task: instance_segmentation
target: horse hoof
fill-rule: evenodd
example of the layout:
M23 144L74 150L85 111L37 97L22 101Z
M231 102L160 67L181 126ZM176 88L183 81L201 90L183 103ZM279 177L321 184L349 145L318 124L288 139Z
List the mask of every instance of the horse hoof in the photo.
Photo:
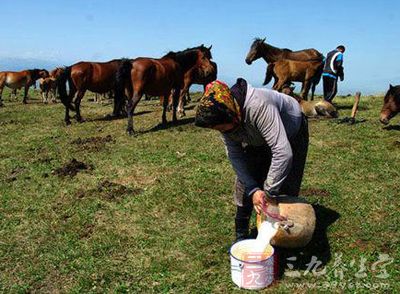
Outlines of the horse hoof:
M71 125L71 121L65 121L66 126L67 126Z
M136 134L134 130L128 130L127 132L130 137L136 137Z
M80 123L84 123L86 120L84 118L80 118L76 120Z

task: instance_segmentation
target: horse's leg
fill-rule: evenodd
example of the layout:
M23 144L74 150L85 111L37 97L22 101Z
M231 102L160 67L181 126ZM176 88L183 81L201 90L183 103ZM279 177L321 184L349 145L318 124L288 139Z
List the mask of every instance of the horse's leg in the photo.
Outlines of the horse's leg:
M309 92L311 84L310 86L310 80L305 80L302 85L302 88L300 96L302 97L302 99L307 101L308 92Z
M23 103L26 104L27 104L27 97L30 85L31 84L27 82L24 88L24 94Z
M314 81L312 82L311 93L311 101L315 100L314 99L314 95L316 87L316 85Z
M164 94L164 96L162 96L163 107L162 120L162 125L165 127L167 123L166 114L167 111L169 106L169 98L171 94L171 92L167 93L169 94Z
M51 89L50 91L51 97L52 102L55 103L56 103L56 95L55 91L56 93L55 89Z
M172 90L170 94L166 97L168 97L167 101L168 99L167 111L170 112L172 110L173 106L173 98L174 90Z
M178 114L180 118L184 117L185 116L185 112L184 107L186 101L185 97L188 92L188 88L186 87L184 87L180 92L178 100Z
M43 103L47 104L48 102L48 92L46 91L42 91L42 95Z
M275 85L274 83L274 87L273 89L280 92L281 91L283 86L285 85L286 81L286 79L278 79L278 81Z
M78 90L76 94L76 97L74 101L76 112L76 120L79 122L84 122L85 120L81 117L80 108L80 104L82 99L84 95L86 90Z
M179 102L181 91L181 89L180 88L176 88L173 95L173 122L176 123L177 121L177 114L176 116L177 110L177 106Z
M132 98L128 98L127 110L128 116L128 122L127 131L129 135L133 135L134 133L133 121L133 117L134 111L143 94L135 90L133 93L133 98L131 94L127 97L132 97Z
M278 83L278 78L274 78L274 83L272 89L276 90L275 89Z

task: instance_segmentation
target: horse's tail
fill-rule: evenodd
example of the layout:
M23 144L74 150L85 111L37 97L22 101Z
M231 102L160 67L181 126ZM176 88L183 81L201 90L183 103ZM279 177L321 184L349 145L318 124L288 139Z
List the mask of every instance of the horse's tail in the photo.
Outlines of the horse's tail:
M274 65L275 65L274 63L270 63L267 67L267 69L265 79L263 83L264 86L268 84L272 79L274 74Z
M123 92L127 83L129 80L131 74L132 64L132 60L128 59L122 59L119 67L117 70L115 78L116 86L116 91Z
M70 89L70 93L71 91L71 87L73 87L72 83L71 74L71 67L65 67L57 79L57 91L59 95L61 101L64 105L66 107L73 111L75 111L75 107L71 104L72 100L70 96L67 92L66 85L67 81L68 81Z
M126 102L125 93L125 89L128 82L130 78L130 74L132 67L132 60L123 58L125 59L121 59L121 62L116 72L115 78L115 82L114 105L114 115L118 116L122 113L124 112L124 106Z

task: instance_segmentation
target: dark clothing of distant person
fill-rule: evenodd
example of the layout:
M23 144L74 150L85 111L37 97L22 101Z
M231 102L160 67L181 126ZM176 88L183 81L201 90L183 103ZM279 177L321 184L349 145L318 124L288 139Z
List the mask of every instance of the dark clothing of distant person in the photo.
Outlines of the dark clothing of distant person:
M337 93L337 82L338 76L342 82L344 80L343 59L343 53L337 49L329 52L326 58L323 71L323 82L324 100L325 100L331 103Z

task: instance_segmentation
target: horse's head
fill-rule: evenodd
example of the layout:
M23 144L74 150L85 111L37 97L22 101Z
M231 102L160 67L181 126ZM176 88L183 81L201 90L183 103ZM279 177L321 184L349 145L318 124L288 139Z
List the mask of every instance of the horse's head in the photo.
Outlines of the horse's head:
M57 68L51 71L50 73L50 77L51 77L57 80L60 76L65 70L65 68L57 67Z
M196 65L202 76L207 79L209 78L212 79L214 75L215 77L216 75L216 70L217 72L216 63L212 61L211 62L212 56L211 52L212 44L210 47L206 47L202 45L198 47L198 54L197 63Z
M262 46L263 46L266 39L267 38L262 39L258 38L256 38L252 44L248 53L246 57L245 62L249 65L251 65L253 61L257 60L258 59L262 56Z
M43 79L49 76L49 72L47 70L43 69L33 69L29 70L31 77L34 80L38 80L39 78L43 78Z
M400 85L396 86L389 85L389 90L388 90L384 98L384 102L380 115L380 122L386 125L389 123L390 119L394 117L396 114L400 112Z
M48 71L46 69L42 69L40 71L39 69L38 75L41 77L39 78L43 78L44 79L49 77L50 76Z

